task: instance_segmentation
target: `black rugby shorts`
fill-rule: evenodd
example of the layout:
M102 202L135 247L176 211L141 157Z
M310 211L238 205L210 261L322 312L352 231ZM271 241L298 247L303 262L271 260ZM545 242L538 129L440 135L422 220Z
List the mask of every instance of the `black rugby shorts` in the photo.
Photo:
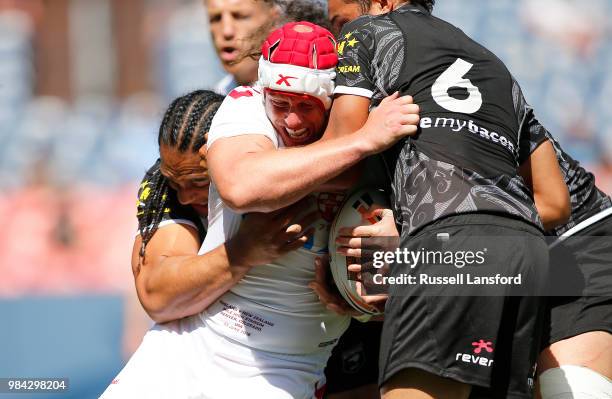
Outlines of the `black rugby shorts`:
M418 278L423 274L435 281L412 284L394 284L389 286L381 344L379 385L383 385L400 370L415 368L437 375L472 385L472 398L531 398L533 394L533 381L544 319L544 307L540 296L548 268L548 248L540 230L525 222L503 216L482 214L468 214L448 217L430 224L414 236L402 237L400 248L434 255L438 252L450 256L451 264L434 259L413 267L404 263L391 265L390 276L412 275ZM456 261L470 252L477 253L470 265ZM456 279L437 284L443 277ZM503 284L495 278L508 277Z
M551 272L555 275L554 279L558 281L555 285L557 292L548 299L549 318L543 348L558 341L591 331L606 331L612 334L612 215L565 239L562 245L555 246L550 253Z
M330 394L338 393L347 391L371 384L376 384L378 380L378 360L382 327L382 322L370 321L365 324L353 319L347 331L343 334L338 343L334 348L325 370L326 380L326 392Z

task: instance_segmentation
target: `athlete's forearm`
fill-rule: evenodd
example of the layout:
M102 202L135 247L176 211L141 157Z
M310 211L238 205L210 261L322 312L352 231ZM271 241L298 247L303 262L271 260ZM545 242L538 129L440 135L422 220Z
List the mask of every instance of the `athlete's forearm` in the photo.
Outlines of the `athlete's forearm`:
M412 104L412 98L408 96L399 98L397 93L382 100L379 107L368 115L366 124L360 127L363 122L363 117L359 117L359 123L350 123L353 133L345 134L340 120L342 116L351 115L349 111L356 100L367 116L367 106L370 100L352 96L338 98L332 108L329 125L324 135L324 139L304 147L278 150L266 139L256 138L248 134L216 141L209 149L207 158L212 178L224 202L235 210L243 212L268 212L285 207L297 201L367 157L385 150L404 137L417 132L418 116L418 106Z
M350 189L354 187L359 181L364 171L364 162L362 161L348 169L329 181L324 183L315 189L315 191L320 192L345 192Z
M222 245L205 255L175 256L162 257L153 261L159 263L153 267L149 267L149 274L137 280L137 290L141 303L151 318L158 323L162 323L182 318L201 312L232 287L249 271L250 267L242 264L239 259L233 258L232 261L239 264L230 265L226 244ZM143 268L147 267L146 263Z
M538 196L534 196L534 198L537 210L540 217L545 231L548 231L564 224L567 223L568 218L566 213L560 212L558 207L554 206L547 206L547 204L543 204L543 201L538 199Z
M294 203L356 164L370 154L369 149L355 137L350 136L317 142L306 147L284 149L282 150L273 149L245 154L227 173L219 174L213 173L213 177L222 198L230 207L241 212L270 212L287 206ZM342 187L336 180L337 187ZM351 183L343 183L344 187Z
M523 178L528 186L532 191L536 207L539 215L543 223L544 229L548 230L566 223L569 218L571 213L569 192L558 163L554 149L550 141L546 140L535 150L531 153L529 157L519 168L519 173Z

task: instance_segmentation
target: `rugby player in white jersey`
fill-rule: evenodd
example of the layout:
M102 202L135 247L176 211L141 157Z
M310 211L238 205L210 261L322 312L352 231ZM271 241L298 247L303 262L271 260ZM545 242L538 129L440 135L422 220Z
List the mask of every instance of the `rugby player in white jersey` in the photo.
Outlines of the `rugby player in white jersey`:
M290 155L293 150L310 149L323 132L333 90L334 68L337 61L333 36L326 30L306 21L286 25L270 35L264 44L259 69L259 85L255 87L239 87L229 94L213 120L208 141L209 151L230 149L230 153L217 158L216 165L220 181L213 179L209 200L209 229L201 253L206 253L233 236L241 222L240 213L231 209L241 207L233 202L225 202L219 192L228 186L225 174L237 172L247 180L259 180L259 168L268 166L285 171L284 165L275 163L275 153L287 153L293 163L299 160ZM312 195L322 215L314 226L314 236L303 248L273 262L253 269L234 287L203 313L203 321L210 330L236 344L236 348L250 348L253 358L240 358L241 366L262 377L267 383L256 384L249 382L251 392L259 392L262 397L291 397L312 397L322 385L324 368L333 347L348 325L349 318L329 311L307 285L314 279L314 258L325 251L329 226L343 195L318 191ZM393 97L374 114L366 131L358 133L362 141L339 143L338 148L323 148L330 161L349 146L355 151L357 143L369 149L376 140L374 151L402 135L412 132L417 119L414 107L410 107L410 99L397 99ZM236 171L235 157L244 159L254 157L254 169ZM277 181L271 180L259 189L273 195ZM346 183L330 182L319 190L345 188ZM367 140L375 132L386 137ZM334 164L326 164L327 168L340 172ZM267 362L256 361L263 356Z
M230 240L204 255L197 255L206 233L207 223L209 178L205 161L200 158L198 151L205 142L213 117L223 100L222 96L206 90L197 90L175 99L165 113L157 139L159 146L159 158L144 176L138 193L137 214L139 229L133 245L132 266L138 298L143 308L157 324L147 333L135 354L103 394L102 398L125 398L144 397L148 398L189 397L198 392L200 375L180 369L192 367L192 361L199 362L197 349L193 358L185 357L183 353L190 351L191 341L200 339L201 335L195 332L200 324L198 314L234 285L253 267L267 263L305 244L308 238L297 226L307 226L318 216L317 211L304 216L302 202L273 213L251 213L244 219L237 234Z
M294 262L278 261L273 264L255 267L266 269L248 276L201 314L157 327L155 333L149 336L119 376L117 384L112 384L102 397L173 397L231 398L244 396L274 398L310 398L321 395L323 369L333 345L348 323L348 319L327 311L307 285L314 276L314 256L327 242L324 232L326 221L322 220L316 226L321 229L303 250L292 255ZM369 128L384 136L371 139L365 132L359 135L362 148L374 151L415 130L415 117L405 115L417 113L408 106L409 100L391 98L373 115ZM308 117L307 129L287 127L286 133L294 135L297 141L293 142L280 135L280 145L306 143L317 138L324 125L333 85L318 91L315 86L324 82L317 80L307 86L313 96L286 96L291 104L298 104L300 115ZM319 74L317 68L309 69L318 77L327 77L330 85L336 60L333 38L325 33L325 40L309 46L317 56L315 62L322 67L330 65ZM214 200L216 190L212 189L209 201L212 223L208 235L214 238L218 228L228 233L231 221L240 223L240 219L218 219L220 203ZM259 113L251 114L249 108L253 103L237 113L230 113L233 119L251 121L246 125L254 129L262 119L270 123L259 96ZM258 91L241 88L228 97L241 102L254 97ZM321 195L319 200L329 212L323 212L328 221L337 197ZM315 25L299 24L311 32L321 32ZM270 270L276 271L276 279L270 286ZM312 138L302 140L306 132ZM215 224L214 220L222 220L222 225ZM318 100L325 105L319 108Z

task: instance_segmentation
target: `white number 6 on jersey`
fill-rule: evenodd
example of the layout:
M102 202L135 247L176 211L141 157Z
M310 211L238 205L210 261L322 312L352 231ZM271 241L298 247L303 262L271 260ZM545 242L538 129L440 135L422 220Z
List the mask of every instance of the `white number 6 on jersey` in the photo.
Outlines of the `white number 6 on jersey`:
M437 104L449 111L470 114L477 112L481 107L483 102L481 93L477 87L473 85L471 81L463 77L474 65L459 58L444 72L440 75L432 87L432 97ZM468 92L468 98L460 100L449 96L448 91L451 87L460 87L465 88Z

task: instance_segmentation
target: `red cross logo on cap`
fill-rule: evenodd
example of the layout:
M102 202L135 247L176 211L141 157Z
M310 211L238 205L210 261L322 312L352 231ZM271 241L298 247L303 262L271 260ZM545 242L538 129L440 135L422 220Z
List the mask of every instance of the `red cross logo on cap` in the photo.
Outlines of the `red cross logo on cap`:
M291 87L291 84L290 84L288 79L297 79L297 77L285 76L281 74L279 74L279 79L276 83L276 85L282 85L283 83L287 85L287 87Z

